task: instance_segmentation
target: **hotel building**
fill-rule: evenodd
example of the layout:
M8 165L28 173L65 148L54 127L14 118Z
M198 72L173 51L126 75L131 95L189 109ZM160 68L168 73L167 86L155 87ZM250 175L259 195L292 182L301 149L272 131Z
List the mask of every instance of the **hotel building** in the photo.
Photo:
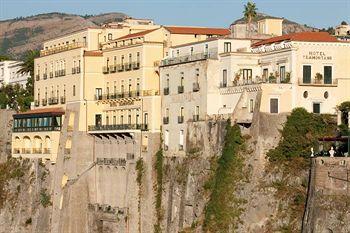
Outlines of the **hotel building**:
M151 20L127 19L119 23L111 23L98 28L89 28L45 42L38 58L35 61L34 105L32 110L14 115L13 156L19 157L40 158L50 159L52 163L56 161L62 127L66 121L68 131L88 132L99 140L102 135L111 135L116 138L132 138L134 145L130 152L126 152L122 157L132 154L138 157L144 152L148 152L148 137L152 134L159 138L161 122L161 102L158 65L160 60L169 53L169 47L191 42L195 42L230 34L229 29L192 27L165 26L155 25ZM72 146L72 141L62 142L65 151L69 152Z
M195 122L218 116L228 116L238 123L248 126L252 123L254 111L264 112L270 114L287 113L298 107L302 107L311 112L337 114L336 106L345 101L349 101L350 97L347 90L350 90L350 44L339 41L325 32L303 32L257 41L242 39L217 39L172 47L170 51L170 55L161 62L160 71L162 95L163 134L164 148L169 156L186 154L186 148L187 122Z

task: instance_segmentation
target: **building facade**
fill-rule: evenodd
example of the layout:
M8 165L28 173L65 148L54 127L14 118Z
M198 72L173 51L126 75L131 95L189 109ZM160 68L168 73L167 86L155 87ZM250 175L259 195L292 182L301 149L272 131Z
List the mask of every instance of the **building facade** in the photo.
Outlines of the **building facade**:
M9 61L4 61L0 62L0 84L9 85L7 84L13 85L18 84L24 88L30 75L29 73L23 74L18 72L21 68L21 64L23 63L19 61L7 60Z
M287 113L298 107L302 107L311 112L318 113L337 114L336 106L345 101L349 101L350 97L347 92L350 88L349 66L350 62L350 43L341 42L326 33L318 32L305 32L276 37L251 43L251 40L243 39L219 39L212 41L208 40L200 43L172 47L170 51L177 51L162 61L160 71L162 95L163 133L164 147L168 156L186 154L186 148L187 122L199 121L220 116L228 115L234 121L240 124L249 126L252 122L254 111L272 114ZM198 55L195 51L198 47L202 54ZM186 56L181 56L182 52Z

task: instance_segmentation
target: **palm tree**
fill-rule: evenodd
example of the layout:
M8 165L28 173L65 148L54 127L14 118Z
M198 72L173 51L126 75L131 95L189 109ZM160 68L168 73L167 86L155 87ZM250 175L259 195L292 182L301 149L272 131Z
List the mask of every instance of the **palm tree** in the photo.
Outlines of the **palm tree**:
M28 95L29 96L33 96L34 92L34 62L35 58L39 57L40 53L38 50L32 50L28 51L24 58L24 60L22 64L20 69L16 72L19 73L23 74L25 73L29 73L30 75L30 76L27 81L26 88Z
M243 10L245 20L246 20L248 27L248 35L250 35L251 29L251 23L256 16L257 16L257 10L255 3L249 1L245 6L244 4L244 12Z
M30 76L33 77L34 75L34 59L40 56L38 55L40 54L38 50L31 50L29 51L28 51L24 58L24 60L21 66L21 69L18 70L17 73L22 73L20 74L26 73L30 73Z

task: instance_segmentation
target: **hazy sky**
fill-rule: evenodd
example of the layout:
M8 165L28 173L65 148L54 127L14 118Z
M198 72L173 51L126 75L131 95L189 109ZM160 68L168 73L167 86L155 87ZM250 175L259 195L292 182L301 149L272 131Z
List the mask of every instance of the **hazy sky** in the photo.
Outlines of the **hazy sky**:
M79 14L96 14L110 12L122 12L137 18L149 18L154 19L156 23L166 25L190 25L227 27L234 20L242 16L243 5L248 1L236 0L0 0L0 19L2 20L22 16L27 16L42 13L55 12L59 12ZM337 25L343 20L350 22L350 0L255 0L259 11L273 15L283 17L304 24L321 28L331 26Z

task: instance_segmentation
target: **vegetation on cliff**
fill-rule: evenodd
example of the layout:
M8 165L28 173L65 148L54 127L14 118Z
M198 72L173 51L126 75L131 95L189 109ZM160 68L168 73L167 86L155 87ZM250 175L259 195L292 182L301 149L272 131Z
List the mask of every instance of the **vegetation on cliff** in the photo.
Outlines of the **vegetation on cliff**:
M274 231L278 231L287 233L292 232L300 232L303 215L305 208L308 184L308 173L310 166L309 159L311 152L311 147L317 148L318 138L325 136L332 136L336 131L336 125L334 119L329 115L323 115L310 113L302 108L297 108L292 111L291 115L287 117L287 120L281 133L281 139L278 145L267 153L268 158L270 162L268 169L274 179L267 187L272 187L276 190L275 197L279 202L278 211L278 215L271 219L267 230Z
M156 154L155 168L156 174L156 181L157 181L155 186L156 198L155 204L156 214L156 223L154 226L154 233L158 233L162 232L161 227L161 222L163 214L162 213L162 207L161 209L162 204L162 200L163 182L163 152L161 148Z
M237 125L231 126L229 121L226 128L226 133L224 145L221 156L217 160L213 162L213 169L214 173L211 179L207 182L205 187L211 194L205 210L204 229L207 232L217 232L220 228L220 232L232 232L238 221L243 210L240 205L245 201L235 196L235 191L240 180L242 180L244 175L243 170L243 158L240 156L239 151L244 148L244 141L241 135L240 129Z

